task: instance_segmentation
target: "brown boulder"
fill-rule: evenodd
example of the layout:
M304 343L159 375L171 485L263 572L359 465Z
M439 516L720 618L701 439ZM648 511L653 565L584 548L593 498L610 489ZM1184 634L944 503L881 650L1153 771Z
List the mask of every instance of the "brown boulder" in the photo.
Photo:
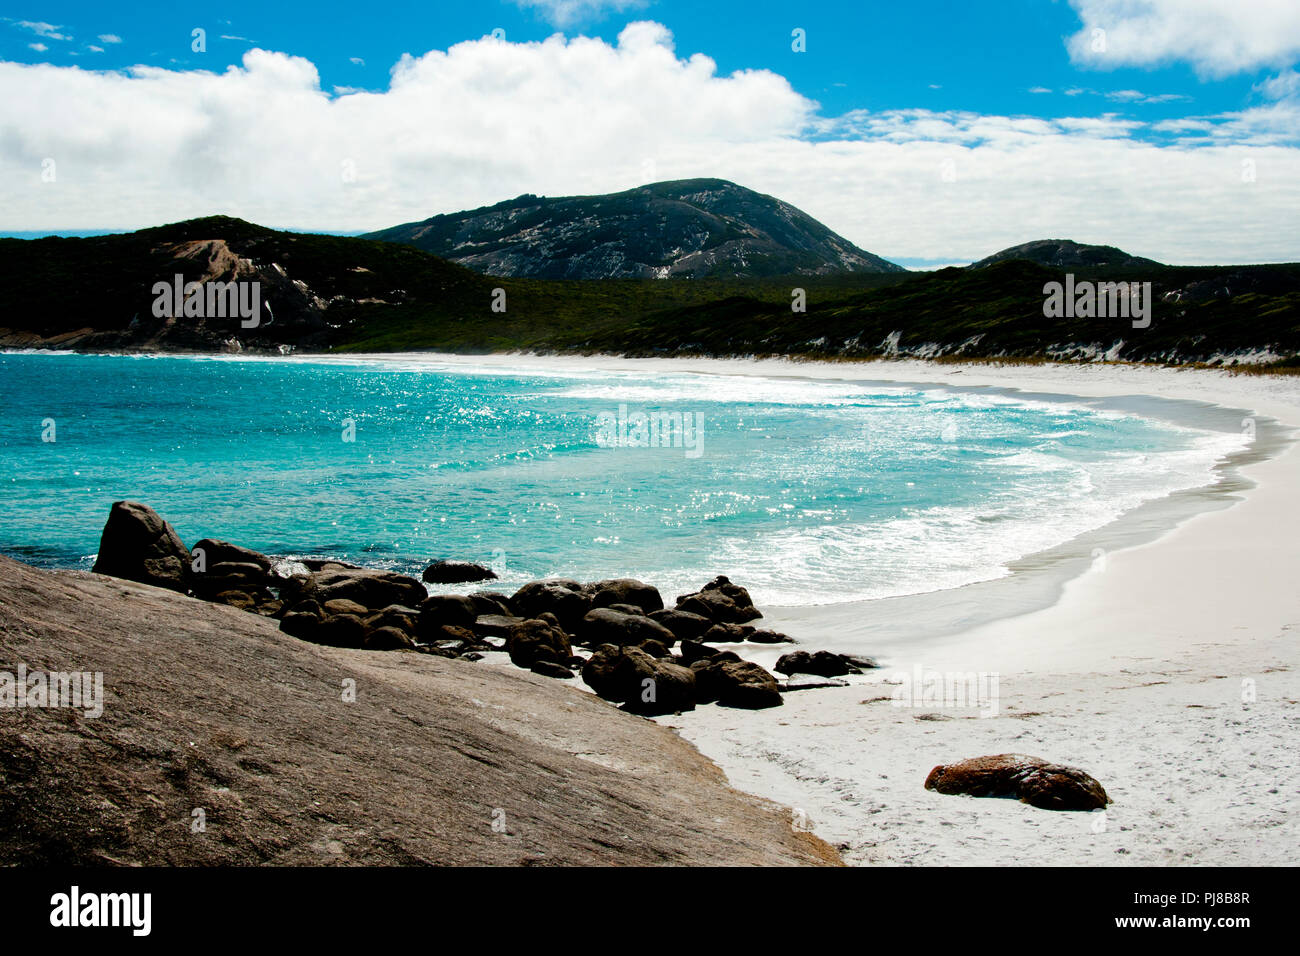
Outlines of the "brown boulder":
M428 596L423 584L413 578L393 572L373 569L334 568L295 576L283 583L281 597L290 602L311 598L323 605L330 600L345 599L353 601L367 609L381 609L390 605L419 606Z
M568 666L551 661L539 660L533 663L530 669L533 673L558 679L571 679L575 676Z
M530 668L539 660L548 660L555 663L565 663L571 654L571 645L566 633L541 620L525 620L511 628L506 641L505 648L515 666Z
M777 672L787 675L799 673L827 677L836 677L861 673L861 669L848 658L843 655L823 650L814 652L798 651L782 655L774 667Z
M365 628L360 618L353 615L341 614L328 616L321 621L307 639L319 644L337 647L358 649L363 646L366 635Z
M191 550L193 560L210 570L217 564L226 563L250 564L257 567L264 575L269 574L272 568L272 560L262 553L217 539L205 538L196 543Z
M585 586L584 590L591 596L591 608L599 608L619 604L636 606L644 615L664 608L663 598L657 588L635 579L621 578L593 582Z
M623 705L626 710L647 717L695 709L695 674L689 669L667 660L658 659L635 647L623 647L607 644L599 648L583 666L582 676L593 691L603 698Z
M375 629L366 634L362 645L363 649L384 651L414 648L414 641L407 633L397 628L389 626L384 626Z
M758 664L742 660L729 652L694 661L691 666L696 676L697 698L701 704L715 701L723 706L747 709L762 709L783 704L779 684L773 676Z
M963 794L978 797L1013 797L1041 809L1086 811L1103 808L1111 802L1102 785L1084 771L1022 754L1002 754L968 759L954 764L936 766L927 777L924 788L946 794Z
M103 532L93 572L186 593L190 575L190 553L172 526L146 505L131 501L118 501L113 504Z
M648 617L638 614L630 614L610 608L596 608L585 615L577 632L580 642L591 645L609 644L637 646L648 640L655 640L670 648L677 639L667 628Z
M674 608L657 610L647 615L653 620L667 628L681 641L696 641L712 626L711 618Z
M439 560L428 566L422 574L422 580L427 583L442 584L469 583L497 579L497 574L489 568L474 563L454 560Z
M566 632L573 633L591 606L591 599L579 582L569 579L548 579L527 583L510 597L508 604L516 615L528 619L537 619L544 612L553 613Z
M707 584L698 592L677 597L677 610L698 614L718 623L742 624L763 616L755 607L746 588L732 584L726 576L718 576Z

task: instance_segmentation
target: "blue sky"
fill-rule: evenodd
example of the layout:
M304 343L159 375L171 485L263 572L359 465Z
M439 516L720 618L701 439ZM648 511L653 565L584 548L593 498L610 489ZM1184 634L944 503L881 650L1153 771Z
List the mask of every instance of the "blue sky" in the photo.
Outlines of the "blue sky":
M109 4L11 2L0 25L0 68L44 105L0 105L0 169L56 161L65 190L0 190L1 232L129 229L204 211L227 211L275 226L354 231L530 193L586 192L637 185L639 172L655 178L718 174L790 200L873 252L910 265L942 265L1042 235L991 222L1000 206L1031 229L1093 241L1137 242L1136 253L1178 261L1300 258L1294 219L1275 218L1278 204L1297 212L1300 25L1294 0L1197 0L1200 21L1170 0L1002 0L994 2L678 2L674 0L489 0L477 3L275 3L223 9L220 17L168 3ZM609 128L561 162L564 147L535 130L537 159L530 166L527 143L505 155L493 148L486 120L562 76L542 105L509 120L517 130L556 105L554 123ZM626 132L627 83L653 100L658 84L692 114L686 130L671 130L677 115L640 105L653 135L633 147ZM324 167L352 163L351 194L306 188L285 164L296 148ZM1183 195L1197 204L1195 229L1252 235L1218 252L1169 227L1167 206ZM131 140L150 111L178 126L188 154L163 159ZM241 88L250 135L196 143L237 121L208 103L226 101ZM398 143L423 115L447 134L409 151ZM374 136L321 157L352 130L374 127ZM487 56L516 95L482 78ZM299 132L293 119L320 110L321 118ZM182 119L173 101L184 94L197 98ZM485 47L493 30L503 31L502 54ZM191 50L194 28L205 30L206 51ZM791 49L794 29L806 31L806 51ZM911 209L886 213L881 204L905 199ZM601 38L599 50L574 44L578 36ZM278 120L271 104L297 100ZM402 94L394 70L404 61Z
M324 87L385 88L393 64L405 53L416 55L503 30L510 41L541 41L558 30L615 39L627 22L653 18L673 31L679 50L703 51L717 62L719 74L745 69L770 69L786 77L797 91L819 102L828 115L863 109L920 108L1045 116L1122 114L1154 119L1237 110L1262 101L1254 86L1276 71L1265 66L1204 82L1189 63L1097 70L1073 65L1064 41L1082 27L1079 14L1069 3L1040 0L866 2L862 0L793 4L786 0L735 0L709 3L663 0L557 18L541 6L525 7L513 2L281 3L249 5L244 12L208 19L172 2L132 3L128 12L97 2L13 4L7 29L0 37L0 56L7 60L118 70L140 63L179 69L221 70L237 63L251 46L302 55L316 64ZM54 40L18 23L50 23L72 41ZM207 52L191 52L191 30L199 26L207 31ZM1114 98L1128 91L1175 100L1153 103ZM791 33L797 27L807 31L806 52L793 52Z

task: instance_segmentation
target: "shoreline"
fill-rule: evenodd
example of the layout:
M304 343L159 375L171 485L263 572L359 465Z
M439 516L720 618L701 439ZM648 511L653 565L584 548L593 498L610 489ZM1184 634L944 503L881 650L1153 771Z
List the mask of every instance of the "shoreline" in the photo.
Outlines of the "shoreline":
M722 767L734 786L796 808L796 816L853 863L942 865L1029 864L1054 865L1293 864L1300 824L1286 808L1300 792L1300 775L1291 752L1300 724L1300 674L1293 669L1300 629L1300 452L1287 435L1300 425L1300 383L1203 370L1108 366L955 366L908 361L859 367L870 381L959 385L1097 397L1152 395L1272 420L1269 453L1248 456L1234 466L1242 479L1219 495L1222 508L1198 508L1142 540L1128 540L1068 577L1050 601L973 621L956 608L948 634L887 645L889 665L838 687L788 695L784 707L740 715L707 706L682 717L660 718ZM1078 765L1100 780L1116 802L1104 812L1048 814L1015 802L944 796L922 789L933 765L1010 750ZM997 679L998 713L984 717L970 707L893 706L897 687L915 667L945 674L993 674ZM883 602L773 609L764 622L808 642L811 631L821 631L820 646L873 625L865 617ZM647 371L698 371L846 379L842 363L616 360ZM493 365L521 361L520 356L502 356ZM771 650L747 656L766 664ZM938 591L919 597L933 606ZM565 358L551 366L582 364Z
M1255 419L1255 440L1247 451L1220 465L1221 481L1148 502L1096 531L1013 563L1012 574L959 588L862 602L768 608L762 625L792 634L806 647L870 653L886 665L838 687L788 695L784 706L757 712L704 707L680 717L659 718L721 767L734 787L790 807L851 863L1044 864L1290 863L1300 830L1285 807L1300 791L1291 745L1300 726L1300 675L1292 670L1300 624L1300 596L1293 584L1300 565L1300 459L1292 431L1300 426L1300 379L1234 375L1222 371L1131 366L935 364L910 360L856 364L791 361L396 353L278 358L274 361L398 361L477 366L713 373L1000 391L1026 398L1051 396L1137 404L1174 401L1183 412ZM1047 813L1010 801L941 796L921 787L933 765L1013 750L1079 766L1101 781L1116 803L1102 814ZM989 673L997 678L997 707L990 717L946 703L892 707L896 687L915 667L942 673ZM770 668L780 650L745 648L745 656Z

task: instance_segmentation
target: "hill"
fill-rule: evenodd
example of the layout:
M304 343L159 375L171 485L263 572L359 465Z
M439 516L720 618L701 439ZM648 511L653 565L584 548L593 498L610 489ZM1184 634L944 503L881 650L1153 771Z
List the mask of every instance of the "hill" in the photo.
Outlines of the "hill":
M550 198L526 195L488 207L431 218L370 233L367 238L408 244L491 276L561 279L648 278L752 278L785 275L903 272L900 267L859 248L790 204L721 179L693 179L651 184L615 194Z
M1133 256L1113 246L1081 244L1067 239L1049 239L1028 242L1005 249L972 264L971 268L984 268L997 263L1021 259L1054 269L1107 267L1114 268L1160 267L1160 263L1153 260Z

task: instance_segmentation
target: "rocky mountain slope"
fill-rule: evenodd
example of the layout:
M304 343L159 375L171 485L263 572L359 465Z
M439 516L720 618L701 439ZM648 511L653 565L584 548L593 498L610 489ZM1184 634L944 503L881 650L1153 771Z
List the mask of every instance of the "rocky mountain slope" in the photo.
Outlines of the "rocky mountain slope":
M792 830L791 811L731 790L719 769L670 730L554 680L514 669L413 653L360 651L305 643L279 631L275 621L146 585L80 572L44 573L0 556L0 638L8 670L102 672L102 715L51 707L0 710L0 865L181 865L642 864L783 865L838 863L834 850L809 834Z
M405 243L489 275L562 279L709 277L745 277L902 272L902 268L861 249L788 203L720 179L695 179L651 184L615 194L549 198L527 195L479 209L440 216L371 233L366 238Z

